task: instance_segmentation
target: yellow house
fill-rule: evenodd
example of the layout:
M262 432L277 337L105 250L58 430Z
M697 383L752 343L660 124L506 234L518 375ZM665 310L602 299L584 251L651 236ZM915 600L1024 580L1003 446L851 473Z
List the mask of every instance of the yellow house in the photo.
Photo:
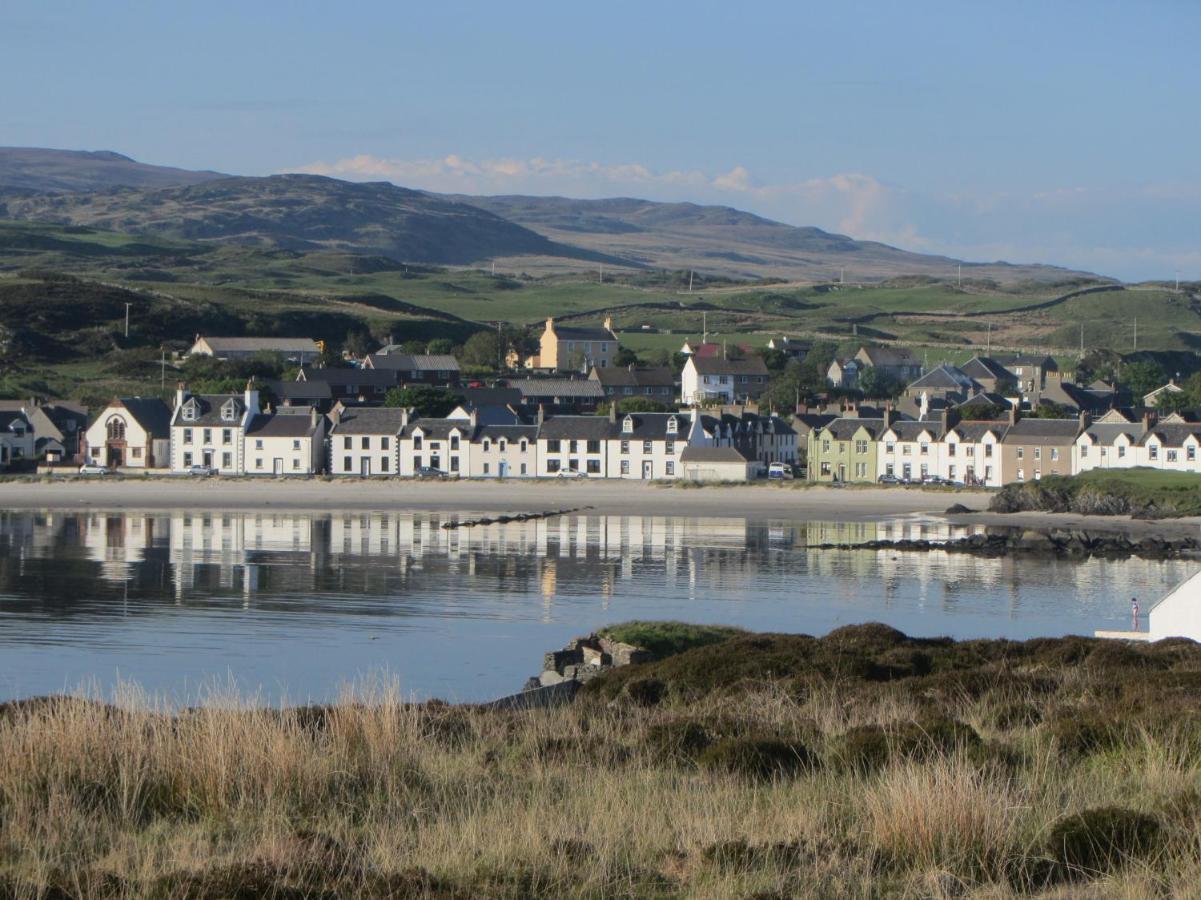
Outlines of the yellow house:
M538 355L527 360L527 366L558 371L576 371L585 373L594 367L604 369L611 365L618 348L618 339L613 331L611 318L605 318L602 328L570 327L556 324L553 318L548 318L540 343L540 351Z

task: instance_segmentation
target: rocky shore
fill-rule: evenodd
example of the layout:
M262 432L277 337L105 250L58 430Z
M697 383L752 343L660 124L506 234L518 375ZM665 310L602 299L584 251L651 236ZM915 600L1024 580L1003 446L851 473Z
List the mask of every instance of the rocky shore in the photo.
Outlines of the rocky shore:
M925 551L940 550L951 553L968 553L988 557L1023 555L1056 556L1081 559L1091 557L1118 559L1134 556L1150 559L1201 558L1201 542L1192 538L1172 538L1159 535L1134 536L1115 532L1096 532L1078 529L1026 530L1016 528L995 530L949 541L911 540L876 540L857 543L826 543L809 545L810 550L874 550Z

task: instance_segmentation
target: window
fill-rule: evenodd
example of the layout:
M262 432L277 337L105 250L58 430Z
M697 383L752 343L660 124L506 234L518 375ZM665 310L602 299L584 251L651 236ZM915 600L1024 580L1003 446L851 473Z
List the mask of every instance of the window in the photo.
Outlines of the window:
M418 455L413 457L413 468L414 472L418 471L422 468L423 464L423 460L422 456ZM349 457L348 462L349 464Z
M190 452L183 452L183 465L186 467L191 467L193 459L193 454Z
M1124 458L1126 449L1125 445L1118 445L1117 450L1117 454L1119 458Z
M491 443L489 439L485 438L482 442L482 450L487 453L491 447Z
M965 446L965 455L969 458L974 458L975 454L975 445L969 444Z
M586 452L590 454L595 454L600 453L600 440L588 440L586 443Z
M1041 450L1042 452L1042 447L1035 447L1033 453L1033 458L1036 460L1040 460L1042 455Z
M498 448L499 452L504 453L506 450L507 445L507 441L503 438L498 441Z
M920 447L920 455L928 455L929 449L929 444L926 442L921 442Z
M301 462L299 458L293 458L292 465L293 471L301 469Z
M665 474L670 477L673 477L675 474L675 462L673 461L666 462Z
M623 476L628 476L630 473L630 460L622 460L620 467L620 474Z
M196 405L193 401L189 401L182 409L182 419L185 421L194 421L196 417L197 411Z
M887 453L895 453L895 443L892 441L887 441L885 445L885 449Z
M352 457L345 455L343 465L343 472L351 472L353 468Z
M1169 449L1166 453L1166 461L1170 463L1177 462L1177 451L1173 449Z
M1079 448L1081 459L1089 456L1089 444L1082 444Z
M825 476L831 476L831 465L828 461L823 461L820 465L820 475Z
M386 450L390 449L390 438L387 436L382 436L380 439L380 450Z
M131 450L131 458L136 459L142 458L142 447L132 447Z
M1056 462L1059 458L1059 452L1058 448L1051 448L1051 460Z
M822 441L822 452L829 452L830 448L830 442L827 438Z
M588 459L586 463L586 470L589 475L598 475L601 473L600 460L596 459Z
M389 458L386 456L381 456L379 462L379 468L381 472L389 472Z
M260 456L260 458L256 458L255 463L255 468L259 470L263 469L263 460Z
M557 453L561 452L561 441L557 439L548 440L547 445L547 452L552 453Z
M910 444L907 443L902 445L902 455L905 456L911 455L912 447Z
M226 428L222 430L222 442L224 445L228 445L232 443L232 429Z
M1019 467L1016 473L1016 481L1024 481L1024 473L1023 469Z
M263 439L255 439L255 449L260 450L264 449Z
M666 443L665 450L668 455L673 455L675 452L675 441L669 439Z
M221 411L221 417L223 421L233 421L236 416L236 404L231 400L223 404Z
M483 474L486 475L490 474L490 464L487 462L483 462Z
M526 439L522 439L520 443L520 452L523 453L527 452L528 443Z
M412 438L412 444L414 450L418 450L422 449L422 434L414 434Z
M193 433L191 428L183 428L183 444L191 444L193 440Z
M547 472L553 474L559 472L561 465L559 460L555 459L547 459Z
M1186 459L1189 461L1196 461L1196 446L1191 445L1186 448ZM136 449L135 454L136 456Z
M1099 455L1101 459L1105 459L1107 455L1107 448L1103 446L1099 448Z
M455 472L459 471L459 456L452 456L450 459L450 471Z
M632 433L634 429L634 421L632 416L627 415L623 420L623 433Z
M1158 446L1155 444L1148 444L1149 458L1152 460L1158 460Z
M867 452L868 448L868 442L865 440L857 440L855 443L855 449L857 454L863 454Z
M948 475L950 480L956 480L957 468L955 465L950 465L948 471Z
M524 477L527 473L527 465L524 461L520 465L520 474Z
M122 441L126 439L126 425L124 421L117 417L112 417L107 424L107 438L111 441Z
M650 454L653 452L653 448L652 441L648 440L643 441L642 452L645 454Z
M666 430L667 434L678 434L678 421L676 417L672 415L667 421L667 425Z
M361 439L361 449L366 450L370 450L370 437L364 435Z
M946 446L947 446L947 453L948 457L955 457L957 450L957 444L953 442L949 442Z
M232 455L229 451L222 454L222 467L227 469L232 467Z
M212 429L206 427L203 431L203 443L207 445L212 443Z
M456 434L450 436L450 448L452 451L456 451L460 449L460 437Z
M578 450L578 442L575 440L570 440L568 443L568 452L575 454Z
M1024 458L1024 447L1016 447L1016 458L1020 460Z
M629 454L630 448L630 442L627 440L622 440L620 446L620 454Z

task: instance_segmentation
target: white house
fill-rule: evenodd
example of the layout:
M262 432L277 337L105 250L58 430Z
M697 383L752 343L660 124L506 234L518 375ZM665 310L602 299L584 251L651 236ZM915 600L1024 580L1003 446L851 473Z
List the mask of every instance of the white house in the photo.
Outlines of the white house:
M241 474L246 471L244 463L244 439L247 423L260 413L258 391L250 383L242 394L192 395L181 385L177 390L176 405L171 422L171 471L185 473L194 465L204 465L222 474Z
M689 445L691 417L681 413L634 413L617 418L610 423L606 475L610 478L657 480L678 478L682 473L682 453Z
M164 401L158 398L128 397L113 400L92 423L85 433L86 458L92 462L116 468L167 468L170 463L170 445L172 410Z
M408 422L408 410L400 408L352 407L345 408L336 407L331 416L333 423L329 430L329 451L328 472L335 475L380 476L394 476L400 471L399 460L400 434Z
M946 468L943 457L943 423L937 420L923 421L908 421L893 421L884 429L878 442L877 472L881 475L886 475L905 480L919 481L928 476L938 474Z
M733 447L701 446L689 446L682 451L680 459L680 478L692 481L709 481L728 482L749 480L754 466L740 451Z
M593 478L605 477L610 470L608 462L609 442L613 427L610 417L564 415L540 418L537 441L537 471L540 476L556 477L562 472L577 472Z
M15 461L35 458L35 435L33 427L24 413L18 410L0 411L0 469L7 468Z
M689 357L684 366L681 377L681 397L685 406L706 403L724 403L731 404L738 400L757 397L765 390L768 380L768 373L764 360L755 354L738 359L727 359L719 357L701 357L695 354Z
M1146 464L1142 459L1144 453L1141 444L1147 430L1147 423L1143 421L1129 422L1124 420L1112 421L1091 423L1076 439L1073 451L1073 474L1094 469L1130 468Z
M476 427L476 415L473 411L468 418L421 418L409 421L402 429L399 439L399 475L410 477L419 474L422 469L431 469L455 476L467 476L471 469L471 440Z
M1150 428L1143 438L1138 464L1169 471L1201 472L1201 455L1198 450L1201 445L1201 423L1160 423Z
M535 477L539 474L537 465L538 429L535 425L510 423L506 424L482 424L477 426L472 442L467 473L472 477L521 478Z
M941 477L970 486L1002 487L1003 483L1001 461L1001 444L1008 426L1008 421L961 421L948 429L943 438L941 452L938 459L937 472Z
M293 408L269 414L259 414L250 419L245 429L243 455L246 475L313 475L322 471L325 458L326 418L314 408Z
M1185 638L1195 641L1201 641L1201 570L1177 586L1147 610L1147 630L1116 631L1097 631L1095 636L1135 640L1156 641L1174 637ZM1132 622L1136 626L1142 623Z

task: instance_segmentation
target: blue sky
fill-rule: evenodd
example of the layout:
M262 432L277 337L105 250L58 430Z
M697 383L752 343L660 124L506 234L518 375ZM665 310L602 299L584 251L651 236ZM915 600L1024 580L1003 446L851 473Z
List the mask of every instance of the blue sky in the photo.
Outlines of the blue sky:
M908 2L576 3L218 2L8 2L0 3L0 145L116 150L148 162L247 174L302 170L444 191L646 197L732 205L795 224L819 226L916 250L983 260L1048 261L1130 278L1201 278L1201 4L1190 0L1011 2Z

